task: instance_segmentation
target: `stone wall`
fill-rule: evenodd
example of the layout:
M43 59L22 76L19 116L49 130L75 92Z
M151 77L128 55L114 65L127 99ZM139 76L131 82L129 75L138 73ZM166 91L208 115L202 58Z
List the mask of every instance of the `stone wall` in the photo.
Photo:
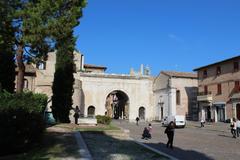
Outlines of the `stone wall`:
M129 100L129 120L133 122L138 115L138 110L142 105L146 110L146 120L150 120L154 119L152 99L153 98L152 85L152 79L147 76L143 77L135 77L127 75L99 74L81 73L79 77L82 83L82 87L84 98L83 96L85 107L84 111L84 115L87 115L87 109L89 106L93 106L96 108L95 115L104 115L106 111L105 105L107 97L111 92L116 91L122 91L128 96Z

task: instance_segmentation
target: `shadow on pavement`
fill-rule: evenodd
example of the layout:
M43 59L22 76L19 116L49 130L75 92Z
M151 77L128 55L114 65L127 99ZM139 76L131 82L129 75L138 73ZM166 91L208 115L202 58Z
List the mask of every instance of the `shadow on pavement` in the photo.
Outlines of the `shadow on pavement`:
M131 140L128 139L116 134L117 133L113 133L113 136L109 135L104 132L100 131L81 131L81 133L90 152L94 160L131 160L169 160L169 158L154 152L146 148L139 145Z
M156 157L156 154L152 154L155 153L147 149L142 149L137 146L140 146L136 144L132 141L127 139L120 139L104 134L106 133L100 132L81 132L88 147L92 155L95 160L103 160L101 159L108 160L112 159L115 157L116 159L120 158L125 159L129 158L137 160L146 159L151 160L166 159L162 157ZM176 147L172 149L168 148L166 148L166 144L162 143L142 143L149 146L162 152L172 156L180 160L213 160L213 158L209 157L206 155L202 153L192 150L186 150Z
M218 136L230 138L232 139L234 137L230 135L228 135L218 134Z
M209 157L203 153L198 152L193 150L184 150L180 148L176 147L173 147L173 149L168 148L167 149L166 144L159 142L161 143L155 144L157 143L143 143L158 150L165 153L170 155L180 160L214 160L213 158Z

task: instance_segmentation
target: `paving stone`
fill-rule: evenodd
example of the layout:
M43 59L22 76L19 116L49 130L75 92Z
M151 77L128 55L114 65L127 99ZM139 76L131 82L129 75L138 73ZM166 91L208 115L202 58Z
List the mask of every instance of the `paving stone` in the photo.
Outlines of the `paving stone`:
M175 129L174 146L173 150L166 148L167 137L164 133L165 127L161 127L161 123L152 123L153 128L152 135L152 139L146 140L141 139L141 135L145 126L146 127L149 123L141 122L138 127L135 123L131 123L127 121L121 121L121 124L117 121L113 121L114 124L122 128L130 130L130 137L136 140L163 152L179 159L186 160L240 160L240 137L236 139L232 138L232 136L230 132L230 128L228 123L212 123L206 124L204 128L200 128L200 122L187 122L186 128L180 129Z

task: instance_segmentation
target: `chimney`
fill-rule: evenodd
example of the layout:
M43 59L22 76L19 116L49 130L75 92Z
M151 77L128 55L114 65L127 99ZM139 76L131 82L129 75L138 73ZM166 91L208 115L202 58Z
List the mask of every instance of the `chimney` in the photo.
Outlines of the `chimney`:
M134 76L135 74L134 69L132 67L130 70L130 76Z
M143 63L142 65L141 63L140 70L140 75L143 75L144 67Z

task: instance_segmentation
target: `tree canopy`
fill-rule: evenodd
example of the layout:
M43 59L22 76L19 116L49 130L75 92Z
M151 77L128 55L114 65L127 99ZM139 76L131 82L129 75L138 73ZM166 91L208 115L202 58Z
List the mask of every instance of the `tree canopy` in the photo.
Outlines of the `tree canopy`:
M1 13L0 22L0 88L6 89L13 92L14 88L15 72L14 56L17 64L17 93L23 92L25 68L24 57L27 56L29 60L34 62L43 61L47 58L47 53L52 50L57 50L56 72L54 76L53 94L53 113L57 121L64 122L69 122L68 114L72 104L73 85L74 81L73 73L74 71L73 54L75 43L75 39L73 35L73 28L79 24L79 19L82 15L82 10L86 4L86 0L10 0L6 1L0 1L0 15Z
M54 80L52 88L53 93L52 100L52 109L54 117L57 121L66 123L70 122L69 117L69 112L72 107L72 101L74 78L74 74L73 76L75 65L73 59L74 58L73 51L74 53L75 39L73 35L73 28L80 23L78 20L82 15L82 9L85 5L85 1L75 1L75 3L59 3L64 9L60 9L59 15L61 24L54 24L56 25L67 24L63 30L56 32L57 42L56 46L57 50L57 55L55 69Z
M16 57L18 69L17 86L17 92L22 92L23 88L23 84L25 68L23 61L23 55L24 53L31 57L33 60L42 61L50 50L56 49L56 45L61 38L66 36L70 32L72 31L75 26L79 24L78 20L82 14L82 9L86 4L86 0L29 0L23 1L23 0L19 3L14 15L13 24L16 28L15 33Z
M15 37L14 33L16 28L12 25L12 21L14 17L14 13L16 9L18 1L14 0L10 0L8 1L0 1L0 52L0 90L5 90L11 93L13 93L15 88L15 82L14 84L15 78L15 73L14 54L14 49Z

